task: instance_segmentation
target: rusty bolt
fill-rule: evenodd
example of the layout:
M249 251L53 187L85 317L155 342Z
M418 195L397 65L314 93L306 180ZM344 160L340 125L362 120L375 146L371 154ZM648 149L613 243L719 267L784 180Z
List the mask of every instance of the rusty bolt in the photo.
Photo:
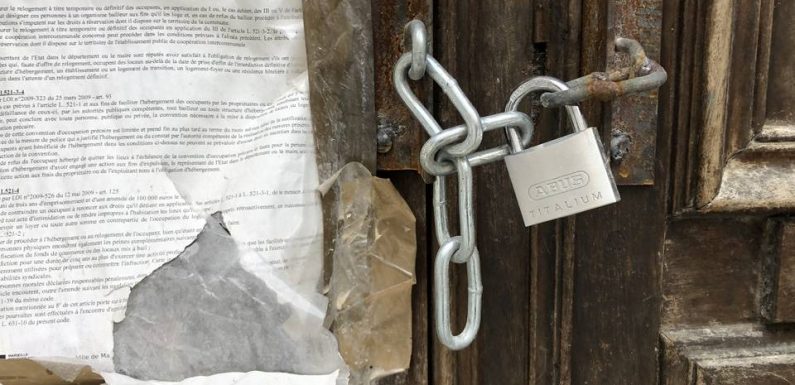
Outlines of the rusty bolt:
M391 135L384 130L379 129L377 132L377 153L384 154L390 152L393 146L393 139Z
M630 136L623 132L618 131L614 131L612 134L610 150L611 154L611 158L614 162L619 163L625 158L630 151L630 147L632 141Z
M376 136L377 144L377 152L381 154L385 154L391 151L393 147L394 138L396 137L400 128L397 124L390 120L379 116Z

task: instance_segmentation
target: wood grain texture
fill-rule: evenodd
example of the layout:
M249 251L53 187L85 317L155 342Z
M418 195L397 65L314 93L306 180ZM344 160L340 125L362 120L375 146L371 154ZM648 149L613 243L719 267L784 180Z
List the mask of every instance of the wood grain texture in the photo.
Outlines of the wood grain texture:
M761 258L759 253L763 231L763 221L756 219L703 219L695 218L675 221L669 226L665 249L665 268L663 282L664 303L663 312L663 322L667 325L693 325L711 323L727 323L746 322L759 318L756 299Z
M769 142L754 141L749 145L730 159L722 170L722 179L718 194L710 203L700 210L705 213L713 212L730 213L749 213L768 214L783 211L789 211L795 208L795 186L792 182L795 178L795 143L789 142Z
M768 323L791 323L795 321L795 221L785 217L774 217L767 222L763 254L762 276L760 284L761 310L762 315Z
M573 330L571 367L573 384L593 383L632 384L655 383L657 376L657 332L659 324L660 289L657 283L660 277L660 259L665 221L663 201L659 199L660 191L653 188L622 189L622 201L618 204L578 215L574 242L575 248L573 280Z
M740 359L718 360L710 366L698 368L696 385L791 385L795 379L795 354L789 354L785 357L755 357L744 360ZM748 367L749 363L753 363L753 367Z
M676 214L693 205L695 157L695 145L697 141L695 137L694 116L692 112L700 109L700 96L701 88L696 86L699 82L701 71L693 71L699 56L703 51L703 28L703 11L696 0L686 0L675 6L669 4L664 18L678 27L667 31L663 44L667 44L670 60L669 64L675 64L677 68L665 67L670 73L667 85L673 85L672 93L675 97L670 111L672 115L673 149L674 160L672 170L671 212ZM666 120L666 114L661 117Z
M475 182L477 237L484 288L482 321L478 337L470 347L454 354L455 366L450 369L452 378L444 380L457 384L527 384L529 376L528 367L530 264L530 246L529 231L524 228L504 165L500 163L476 168ZM483 2L476 1L436 0L434 42L434 54L457 81L482 116L502 111L513 88L533 72L533 3L528 0L515 1L503 0ZM438 114L442 125L448 127L460 121L460 117L443 94L436 93L434 97ZM464 318L460 312L464 310L466 292L458 289L459 331ZM484 137L483 148L491 147L504 141L501 134ZM460 274L464 270L456 268L454 274Z
M655 384L658 379L658 337L660 294L660 258L664 237L670 133L670 127L660 126L656 143L654 182L652 186L625 187L620 190L622 201L617 204L577 215L572 238L573 268L569 276L564 278L572 281L572 317L569 373L571 384ZM606 2L585 0L582 11L582 43L580 73L584 74L605 69L607 54L605 50L608 31ZM609 135L610 120L604 106L597 103L583 103L588 122L601 128L603 136ZM660 60L665 61L670 52L662 51ZM661 94L661 100L667 98L667 94Z
M782 229L779 247L778 263L779 261L776 306L776 315L773 321L780 322L795 322L795 223L788 221L782 225Z
M795 177L795 146L791 145L793 136L784 115L767 115L775 103L781 103L776 109L788 110L792 105L785 100L791 92L790 59L778 59L778 64L772 62L775 56L790 57L792 32L785 22L775 20L789 20L794 12L790 2L777 3L773 0L716 0L700 2L684 1L677 16L681 21L677 48L673 50L679 58L678 71L671 72L675 82L678 105L673 113L677 120L675 128L672 203L671 211L676 215L690 211L732 213L768 213L795 208L795 188L788 181ZM769 76L778 76L773 84ZM776 41L781 41L780 48L775 47Z
M374 100L372 20L370 2L362 0L303 0L303 9L306 28L307 54L312 114L315 133L320 179L324 180L331 176L343 165L351 161L359 161L374 172L376 163L376 145L375 141L376 127Z
M718 193L722 174L722 168L725 160L724 147L725 140L729 81L731 63L734 14L734 0L710 0L708 7L705 53L703 68L704 73L703 96L705 102L700 121L700 147L698 157L699 182L695 203L697 207L702 207L709 203Z
M531 227L530 310L529 326L530 331L529 350L530 384L571 384L571 355L573 288L573 281L565 278L573 275L573 261L574 217ZM535 53L533 74L545 74L567 80L579 77L580 50L581 42L579 36L582 26L582 2L575 0L537 2L534 13L536 35L534 45ZM571 129L563 110L537 110L534 105L532 111L538 120L539 124L534 142L541 143L566 134ZM530 102L524 102L525 107L534 104Z
M669 79L660 89L658 114L660 127L669 127L671 134L671 147L676 148L675 144L678 136L673 134L680 125L680 119L679 112L682 107L679 96L682 91L680 87L684 71L681 70L682 56L677 51L681 37L681 30L685 24L680 15L685 2L663 2L663 16L661 30L663 31L660 50L667 54L660 58L660 64L669 72ZM667 194L667 206L666 211L668 215L673 212L675 207L681 206L681 190L672 186ZM668 173L670 178L677 181L677 176L681 174L681 167L673 162ZM673 157L680 156L676 152Z
M756 82L753 104L754 108L752 126L755 132L759 132L767 120L767 102L770 58L773 32L774 8L775 0L760 0L760 22L757 63Z
M753 105L752 101L763 96L754 94L757 81L756 75L757 69L758 46L760 27L760 0L736 0L735 10L734 40L732 44L735 48L732 50L731 67L727 112L727 123L724 153L727 154L727 158L748 145L754 133L752 123ZM761 67L758 71L765 71Z
M792 22L795 18L795 2L778 0L775 4L771 47L770 52L770 60L767 105L767 118L795 124L795 30L792 26Z
M795 335L792 331L769 331L757 324L747 323L726 325L715 325L704 327L667 329L662 332L663 350L663 361L662 385L787 385L795 381Z

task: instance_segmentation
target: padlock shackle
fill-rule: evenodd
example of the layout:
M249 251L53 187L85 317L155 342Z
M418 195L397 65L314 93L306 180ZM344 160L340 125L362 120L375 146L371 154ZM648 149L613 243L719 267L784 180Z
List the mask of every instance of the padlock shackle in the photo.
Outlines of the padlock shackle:
M519 103L529 94L539 92L553 92L569 90L569 88L563 81L549 76L538 76L527 80L518 86L509 98L505 111L509 112L518 110ZM567 105L565 108L571 124L575 132L580 132L589 128L578 106ZM513 152L516 153L523 150L520 133L513 127L506 127L506 134Z

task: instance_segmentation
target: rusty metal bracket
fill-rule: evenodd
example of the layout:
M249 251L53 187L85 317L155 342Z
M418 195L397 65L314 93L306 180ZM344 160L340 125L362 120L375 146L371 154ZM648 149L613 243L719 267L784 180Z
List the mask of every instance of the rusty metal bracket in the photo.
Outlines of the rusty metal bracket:
M640 43L632 39L617 37L615 41L616 51L625 53L631 56L632 60L631 66L607 72L597 72L566 82L570 89L563 91L546 93L541 96L541 102L544 107L551 108L567 105L574 105L586 100L595 99L601 101L610 101L627 94L643 92L657 89L667 81L667 74L663 67L647 57L644 49Z

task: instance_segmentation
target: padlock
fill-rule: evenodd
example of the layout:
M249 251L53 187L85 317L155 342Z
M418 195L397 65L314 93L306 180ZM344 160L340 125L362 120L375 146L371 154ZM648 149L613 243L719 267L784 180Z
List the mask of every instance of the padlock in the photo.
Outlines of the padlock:
M618 202L620 198L598 131L594 127L588 128L578 106L566 106L568 117L574 129L574 133L522 150L519 136L514 129L507 129L507 135L514 153L505 157L507 167L516 195L525 225L530 226L579 213ZM543 91L549 92L560 91L568 89L565 83L552 77L540 76L526 81L514 92L509 100L506 111L515 111L520 101L528 94Z

